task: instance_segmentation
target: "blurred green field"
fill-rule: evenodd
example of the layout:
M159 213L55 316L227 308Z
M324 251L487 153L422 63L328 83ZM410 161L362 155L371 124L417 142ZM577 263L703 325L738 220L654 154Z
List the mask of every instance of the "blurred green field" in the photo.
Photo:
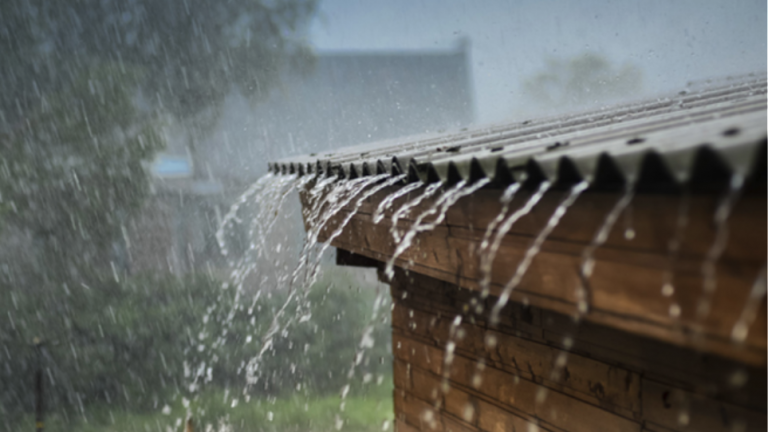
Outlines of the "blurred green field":
M274 339L259 363L258 385L248 387L249 403L242 398L246 380L244 365L258 353L263 335L275 313L287 300L284 292L267 292L257 302L227 299L219 281L199 274L183 279L155 276L138 277L119 283L104 281L98 290L79 287L52 299L66 305L65 314L41 316L46 319L19 319L15 329L0 333L0 342L15 353L0 372L0 430L26 432L34 429L34 373L39 363L44 369L46 431L182 431L184 421L191 412L197 424L195 431L335 431L381 431L392 427L392 370L388 306L381 306L377 319L371 314L378 294L375 285L336 268L326 273L300 301L311 306L311 319L296 322ZM41 307L35 297L20 290L0 290L0 314L34 318ZM45 334L49 343L40 356L27 341L37 334ZM374 330L367 334L376 345L360 350L361 336L370 325ZM350 388L342 411L340 393L344 386Z
M202 395L191 401L177 400L171 405L159 408L154 412L138 413L101 406L93 406L88 409L86 418L66 418L57 413L45 419L45 430L52 432L153 432L184 431L184 424L189 411L201 413L199 417L194 417L194 431L227 432L306 432L313 431L320 432L343 431L358 432L393 431L392 383L388 381L378 386L374 385L360 394L349 394L345 400L344 411L340 410L340 396L306 397L295 395L288 398L278 398L252 399L247 402L221 392ZM15 424L11 432L34 431L34 418L27 414L24 419Z

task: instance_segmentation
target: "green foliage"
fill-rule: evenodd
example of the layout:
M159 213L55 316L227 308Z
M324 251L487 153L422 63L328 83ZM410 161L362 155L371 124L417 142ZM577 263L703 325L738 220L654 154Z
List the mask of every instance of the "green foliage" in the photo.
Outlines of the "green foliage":
M53 416L62 419L94 418L103 407L149 415L167 404L178 404L181 397L189 398L212 423L218 417L235 414L204 396L225 391L240 399L245 386L242 365L257 353L260 347L258 336L270 324L273 312L282 306L286 294L263 295L250 310L239 303L234 312L211 307L230 295L231 289L223 290L219 282L204 275L193 275L181 280L171 276L146 275L118 283L112 279L99 281L98 285L63 286L60 290L38 297L33 290L4 286L0 290L0 316L10 318L0 322L0 353L14 353L3 358L0 374L0 416L10 425L32 412L34 404L32 385L34 371L40 363L46 372L46 403ZM369 323L374 291L369 287L358 289L329 287L327 278L315 286L306 298L315 305L311 319L293 326L277 340L266 356L262 368L266 373L261 385L250 388L247 394L258 400L268 400L335 395L349 382L353 385L352 394L360 393L363 374L371 373L372 383L391 381L387 326L378 325L374 335L378 344L368 350L353 379L346 378L363 329ZM189 387L201 362L207 362L201 384L192 392ZM43 349L38 353L30 343L36 336L44 339ZM209 337L218 341L212 348Z
M46 0L8 0L0 3L0 56L5 60L0 67L0 75L8 78L0 81L0 108L14 125L21 118L16 113L16 104L25 112L36 105L41 95L57 91L78 75L84 61L96 60L141 68L145 74L135 85L150 104L168 111L179 118L190 118L216 107L235 85L245 95L261 96L272 86L284 65L291 63L307 63L311 56L301 36L315 8L315 0L246 0L242 1L192 0L131 0L76 0L51 2Z
M208 409L204 415L193 418L197 430L205 430L210 425L215 431L238 432L301 432L306 431L329 432L336 431L337 417L343 422L343 430L361 432L372 432L391 431L393 421L392 384L388 382L365 395L355 395L347 398L344 411L339 410L339 396L317 396L305 397L297 396L275 399L253 399L247 403L231 394L220 391L210 392L200 396L190 407L204 406ZM148 430L181 430L189 411L180 398L170 404L166 414L159 410L143 413L118 409L104 405L91 407L87 422L79 416L70 420L59 414L50 415L46 422L46 432L100 432L106 430L113 432L140 432ZM29 430L34 423L33 417L29 415L9 428L9 432L23 432ZM390 425L386 430L382 425Z
M92 64L71 85L48 97L26 123L0 142L0 193L6 205L5 222L17 229L28 231L39 244L40 260L45 263L45 277L65 282L71 279L73 269L80 271L103 255L114 239L119 236L123 222L138 210L149 191L149 183L143 166L163 144L153 122L137 109L132 100L132 83L140 73L121 69L113 64Z
M544 70L525 80L523 84L523 92L533 103L543 107L577 107L629 96L638 92L642 86L642 74L638 66L628 63L617 66L602 56L594 53L585 53L568 59L552 58L548 59Z

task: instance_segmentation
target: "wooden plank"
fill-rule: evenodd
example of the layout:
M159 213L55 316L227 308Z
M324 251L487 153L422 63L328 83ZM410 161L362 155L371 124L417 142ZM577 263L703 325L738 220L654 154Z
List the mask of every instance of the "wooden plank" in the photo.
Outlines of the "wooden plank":
M548 429L539 428L537 422L532 422L512 414L500 408L493 404L480 400L478 403L479 426L481 430L489 432L518 432L545 431Z
M396 419L403 422L420 431L443 431L442 422L440 422L440 417L434 409L427 403L416 398L404 391L396 389L394 392L394 403Z
M619 217L619 222L606 241L605 248L640 250L662 254L667 254L670 239L677 235L677 225L682 196L653 194L638 194L633 199L630 206ZM730 239L722 257L724 261L758 260L759 255L765 256L766 236L766 213L765 196L745 195L738 200L729 219ZM586 191L569 211L552 234L552 239L588 245L605 216L620 198L619 194ZM702 258L711 246L715 234L712 220L721 195L692 195L688 197L688 210L689 220L681 234L683 238L681 255ZM501 210L501 190L483 189L460 199L447 211L445 226L470 227L483 232ZM532 236L539 232L563 197L563 191L549 191L529 214L520 219L512 228L511 234ZM378 203L399 187L391 187L383 190L369 198L360 210L361 214L372 214ZM425 200L403 219L404 225L434 204L435 198ZM519 191L510 205L510 213L523 206L533 193L529 191ZM385 221L390 220L393 212L422 191L418 190L395 201L390 211L385 212ZM636 233L631 239L624 236L625 227L631 227Z
M440 383L435 381L424 371L414 367L411 371L412 386L409 393L435 406L443 406L443 394L440 388Z
M398 358L394 358L394 377L396 389L404 392L436 406L444 406L444 411L440 412L441 421L445 430L458 432L467 431L476 431L476 410L472 404L470 410L466 410L467 403L473 403L474 397L457 390L452 390L444 395L439 390L439 383L427 375L425 371L418 369L411 369L410 364ZM458 418L452 419L445 415L446 412ZM411 383L411 376L414 377Z
M477 432L479 429L462 422L454 419L444 414L443 419L444 428L446 432Z
M767 427L765 414L755 412L717 401L672 387L647 379L642 379L643 403L643 413L648 422L660 425L671 430L677 431L718 432L738 430L748 432L765 431Z
M765 411L766 401L765 385L767 372L761 367L749 367L727 359L705 355L676 346L622 332L616 329L587 322L575 323L570 317L529 306L525 307L516 303L509 303L501 312L502 324L494 330L523 340L560 347L566 338L571 340L573 352L622 370L633 371L681 388L701 393L710 397L752 409ZM411 337L439 346L448 340L447 324L458 314L464 315L463 327L476 317L471 314L468 320L466 310L467 300L456 301L458 293L468 292L453 285L414 273L407 275L398 272L391 286L395 302L392 314L393 326ZM465 337L456 340L458 350L475 357L484 355L491 363L500 360L497 353L487 350L484 343L485 335L474 332L467 326ZM728 384L733 370L744 369L751 378L742 388L733 388ZM480 326L485 325L481 317L473 321ZM620 415L630 416L615 408ZM509 368L500 362L500 368ZM563 391L568 393L568 388L564 386ZM520 368L525 375L526 368Z
M400 361L396 359L393 362L393 380L395 388L403 390L409 390L413 387L412 383L410 369L410 364L406 362Z
M565 351L532 341L500 332L464 323L458 327L459 334L464 336L454 338L458 352L471 358L485 358L491 364L504 370L511 371L520 376L555 389L630 418L637 417L640 411L639 390L639 374L576 354L569 354ZM409 335L416 335L433 340L439 346L446 346L451 319L431 318L428 313L394 304L392 326ZM560 367L555 366L560 355L567 359L567 363ZM489 346L483 343L493 337L496 346ZM555 372L559 373L559 379L552 379Z
M478 420L479 400L474 396L457 388L449 388L449 390L443 394L444 402L444 410L471 425L478 425Z
M451 367L450 380L453 385L457 385L465 390L474 388L476 392L492 400L521 412L533 414L543 422L565 430L576 432L599 430L628 431L640 431L639 424L554 390L548 389L533 382L488 366L482 372L482 380L473 379L476 372L475 361L456 354ZM437 348L424 345L395 334L393 338L393 346L400 347L394 350L395 356L404 361L410 362L414 369L420 368L433 374L436 383L440 382L439 375L434 374L434 362L442 357L442 352ZM426 355L420 355L422 350L427 351ZM483 418L482 409L479 419Z
M718 278L721 288L714 293L713 302L716 306L703 321L694 316L701 291L702 277L690 271L699 267L690 261L679 260L675 294L670 297L661 296L665 257L648 257L643 265L638 265L638 253L629 251L627 261L618 261L605 250L599 250L591 287L593 294L593 312L585 318L677 343L715 351L721 355L737 356L744 361L760 363L765 361L765 326L758 325L765 313L764 306L749 333L748 343L742 347L734 346L729 339L731 328L743 308L757 268L748 264L730 265L720 264ZM552 308L563 313L572 313L576 310L575 292L581 281L576 270L581 262L572 245L552 241L546 243L541 253L537 256L514 294L513 300L534 302L538 306ZM478 258L472 255L474 241L447 234L445 228L439 228L416 238L418 244L405 253L398 263L418 271L471 288L477 288ZM334 244L343 248L355 248L349 241L355 238L364 239L364 244L380 249L373 253L361 248L357 252L378 259L386 259L394 246L387 240L390 234L386 226L373 224L357 215ZM502 285L510 278L530 240L509 238L503 242L492 276L492 292L499 293ZM700 329L703 336L694 342L690 335L694 329ZM679 306L680 316L669 316L672 304ZM670 331L681 326L689 334Z
M419 429L415 427L410 425L404 421L398 418L395 422L395 432L419 432Z
M642 373L646 376L673 386L689 390L755 410L766 411L766 371L764 367L750 367L733 360L699 353L677 346L623 332L618 329L587 322L576 324L568 317L548 311L542 311L542 325L544 329L544 337L550 344L561 346L565 338L570 338L573 342L572 351L586 355L598 360ZM750 378L742 388L734 388L729 385L733 371L738 369L745 370Z

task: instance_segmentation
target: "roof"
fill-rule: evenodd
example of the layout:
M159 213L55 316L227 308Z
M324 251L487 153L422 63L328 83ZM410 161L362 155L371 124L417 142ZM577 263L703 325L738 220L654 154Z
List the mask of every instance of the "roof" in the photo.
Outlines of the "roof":
M746 177L764 171L766 138L766 76L751 76L732 81L720 86L694 92L681 92L674 96L571 115L464 129L454 133L426 135L366 144L320 154L312 154L286 158L269 164L271 172L304 174L318 172L348 178L384 173L408 173L408 181L445 182L453 183L462 179L472 181L488 176L496 184L549 180L556 183L570 183L585 180L596 186L615 188L629 183L639 185L701 183L729 180L734 173Z

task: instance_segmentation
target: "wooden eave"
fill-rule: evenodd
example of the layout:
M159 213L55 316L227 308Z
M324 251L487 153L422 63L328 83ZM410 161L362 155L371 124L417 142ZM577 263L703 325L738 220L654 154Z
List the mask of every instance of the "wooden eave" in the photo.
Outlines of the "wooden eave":
M716 266L717 283L711 312L702 320L695 314L703 289L702 263L717 234L711 221L720 197L706 194L689 196L689 223L680 233L676 229L682 195L640 194L635 197L604 245L595 250L596 266L589 282L592 296L591 309L583 319L617 329L757 365L766 363L766 310L764 297L743 345L731 340L732 329L745 306L752 286L766 260L766 201L764 194L747 194L738 201L728 222L730 239ZM578 272L583 251L620 195L615 193L587 191L578 199L546 241L520 284L511 294L510 300L573 316L577 315L577 290L582 282ZM482 190L460 200L448 210L445 221L433 230L417 234L412 247L395 261L397 266L472 290L480 289L480 258L476 252L488 225L501 209L499 190ZM378 224L373 223L372 215L377 205L391 190L383 190L366 200L339 236L332 241L332 246L384 263L391 258L396 247L391 235L391 212ZM491 272L491 295L499 295L534 237L539 233L566 192L551 191L525 216L517 222L503 240ZM348 208L335 215L318 239L323 242L349 214ZM668 297L661 294L665 272L671 272L675 293ZM523 205L532 192L520 191L512 202L510 212ZM674 260L669 251L669 243L676 235L682 238L680 252ZM411 217L427 210L432 203L427 200L411 212ZM405 217L397 225L405 231L414 220ZM628 225L635 231L635 237L629 241L623 234ZM680 305L680 317L670 316L670 306ZM413 197L405 196L393 204L394 210Z

